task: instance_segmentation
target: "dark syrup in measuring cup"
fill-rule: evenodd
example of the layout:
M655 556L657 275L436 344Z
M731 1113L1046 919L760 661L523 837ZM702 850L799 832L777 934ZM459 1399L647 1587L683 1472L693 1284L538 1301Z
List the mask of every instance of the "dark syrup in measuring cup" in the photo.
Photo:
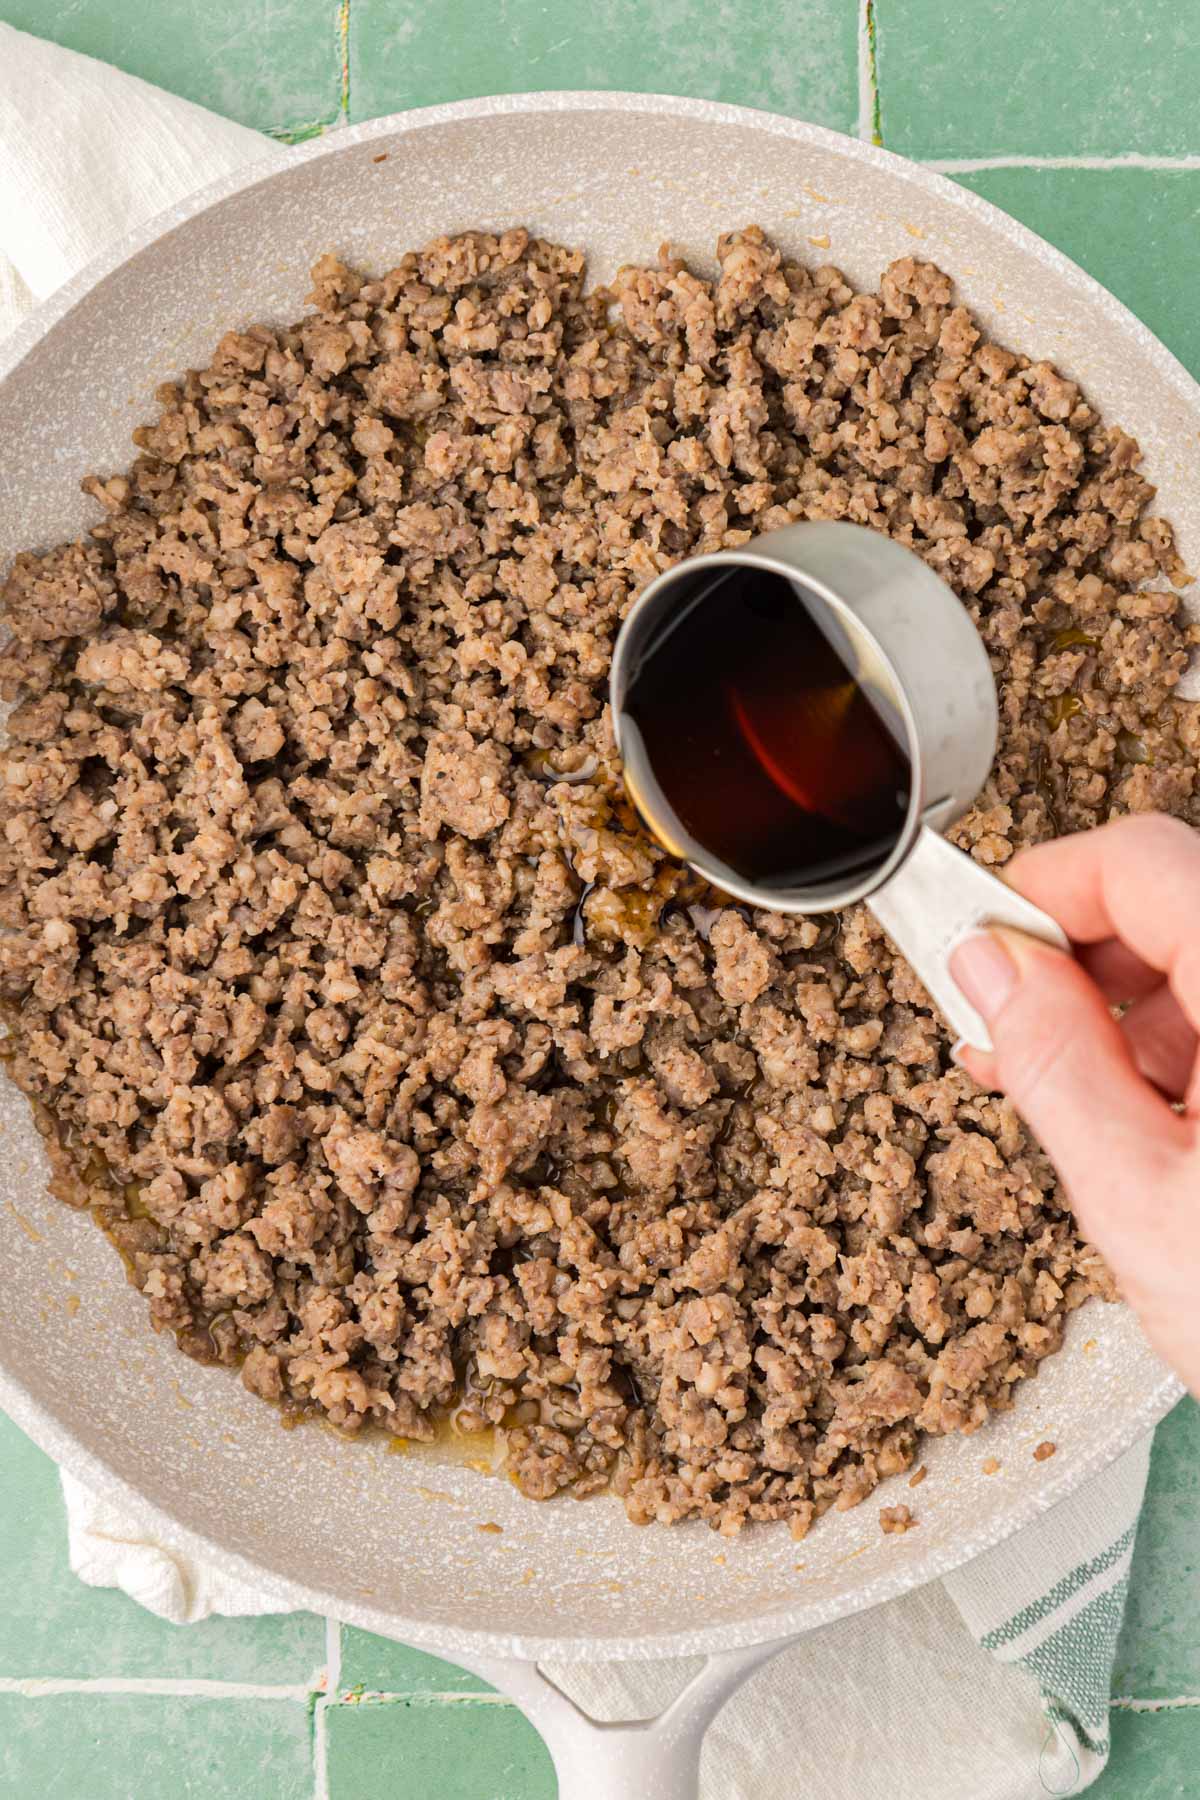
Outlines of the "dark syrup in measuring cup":
M884 861L902 833L912 775L899 718L886 696L855 671L849 641L836 648L800 587L783 577L751 566L698 574L696 592L651 640L633 674L622 708L632 791L644 813L655 785L675 818L646 819L685 856L689 852L672 825L748 883L782 890L855 879ZM638 779L638 764L653 771L653 783Z

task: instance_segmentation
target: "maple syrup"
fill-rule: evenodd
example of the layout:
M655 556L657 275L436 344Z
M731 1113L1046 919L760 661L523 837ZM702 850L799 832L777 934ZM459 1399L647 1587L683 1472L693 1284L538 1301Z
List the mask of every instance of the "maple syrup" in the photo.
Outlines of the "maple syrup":
M651 829L674 853L686 858L705 852L748 883L781 891L855 880L884 862L903 832L912 774L899 710L881 679L874 679L824 603L808 599L799 583L751 566L699 575L693 591L653 637L634 668L622 709L621 730L631 793Z

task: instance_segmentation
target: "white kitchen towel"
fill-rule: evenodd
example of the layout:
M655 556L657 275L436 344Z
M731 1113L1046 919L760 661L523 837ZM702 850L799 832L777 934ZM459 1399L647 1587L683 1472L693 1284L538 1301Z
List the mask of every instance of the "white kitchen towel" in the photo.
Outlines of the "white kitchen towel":
M69 1566L87 1586L118 1588L137 1603L171 1624L190 1625L213 1616L244 1616L285 1611L278 1601L196 1560L129 1517L120 1505L99 1496L64 1469L59 1471L67 1516Z
M754 1677L715 1721L706 1744L703 1787L706 1800L788 1800L789 1795L819 1791L829 1800L857 1800L886 1790L890 1800L1026 1800L1080 1792L1102 1769L1108 1750L1108 1691L1149 1455L1148 1441L1020 1536L945 1580L877 1610L814 1632ZM0 333L125 232L204 183L250 162L289 154L265 138L96 62L0 25ZM160 1616L181 1624L209 1616L278 1610L277 1603L232 1583L139 1527L64 1474L71 1566L90 1585L117 1587ZM598 1717L652 1712L679 1687L686 1665L657 1663L553 1669L555 1680Z
M885 1605L812 1632L753 1676L717 1716L705 1739L700 1800L797 1800L813 1794L835 1800L1034 1800L1078 1794L1098 1776L1107 1760L1109 1689L1149 1459L1149 1438L1015 1538L942 1580ZM691 1663L545 1666L545 1672L595 1718L636 1717L658 1710L673 1697Z
M33 303L46 297L119 237L206 183L257 160L285 157L287 150L259 134L96 61L0 24L0 334L12 327Z

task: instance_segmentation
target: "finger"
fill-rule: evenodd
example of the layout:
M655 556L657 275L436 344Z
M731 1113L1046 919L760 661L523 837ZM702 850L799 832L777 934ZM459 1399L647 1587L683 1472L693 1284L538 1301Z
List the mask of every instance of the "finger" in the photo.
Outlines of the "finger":
M1121 1197L1152 1190L1190 1143L1190 1128L1140 1076L1125 1040L1101 994L1074 959L1039 941L1009 930L991 930L964 940L951 957L952 977L986 1020L993 1039L992 1072L1034 1131L1059 1170L1084 1226L1103 1248L1105 1240L1120 1242L1136 1224ZM976 1072L969 1051L962 1059Z
M1163 972L1193 1026L1200 1027L1200 936L1193 923L1200 898L1200 835L1180 822L1158 814L1119 819L1099 829L1057 840L1017 855L1004 871L1011 885L1056 918L1076 945L1118 938L1148 965Z
M1196 1063L1198 1038L1160 972L1151 968L1115 938L1094 946L1081 946L1075 956L1110 1004L1124 1005L1134 1001L1119 1023L1138 1071L1173 1101L1185 1099ZM1000 1084L994 1058L964 1047L955 1057L982 1086L993 1088Z
M1075 952L1077 959L1111 1004L1124 1004L1138 999L1165 985L1162 972L1152 967L1119 940L1112 938L1098 944L1077 946Z
M954 1046L953 1057L971 1076L978 1086L990 1092L1000 1092L1002 1085L994 1056L968 1044L963 1040Z
M1184 1095L1194 1055L1196 1037L1161 973L1150 966L1115 938L1098 944L1078 946L1075 957L1111 1005L1121 1006L1140 1001L1121 1022L1135 1062L1144 1075L1176 1100ZM991 1088L999 1084L993 1058L965 1046L954 1054L980 1084ZM1157 1058L1155 1039L1161 1024L1171 1039ZM1161 994L1161 1003L1147 1010L1146 1001Z
M1136 1066L1143 1076L1173 1101L1182 1100L1187 1094L1197 1055L1198 1036L1181 1010L1169 987L1162 985L1132 1005L1120 1021L1121 1033Z

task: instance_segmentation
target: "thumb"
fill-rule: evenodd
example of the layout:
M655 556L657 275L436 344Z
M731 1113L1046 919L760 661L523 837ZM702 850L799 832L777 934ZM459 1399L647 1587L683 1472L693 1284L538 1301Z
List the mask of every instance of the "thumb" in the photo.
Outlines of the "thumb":
M1106 1236L1098 1210L1148 1186L1181 1151L1186 1133L1183 1123L1139 1074L1104 997L1080 965L1070 955L1014 930L996 928L974 934L959 945L949 961L953 979L987 1022L995 1048L991 1056L967 1049L959 1057L970 1073L987 1085L998 1085L1009 1095L1059 1170L1082 1220L1098 1239Z

